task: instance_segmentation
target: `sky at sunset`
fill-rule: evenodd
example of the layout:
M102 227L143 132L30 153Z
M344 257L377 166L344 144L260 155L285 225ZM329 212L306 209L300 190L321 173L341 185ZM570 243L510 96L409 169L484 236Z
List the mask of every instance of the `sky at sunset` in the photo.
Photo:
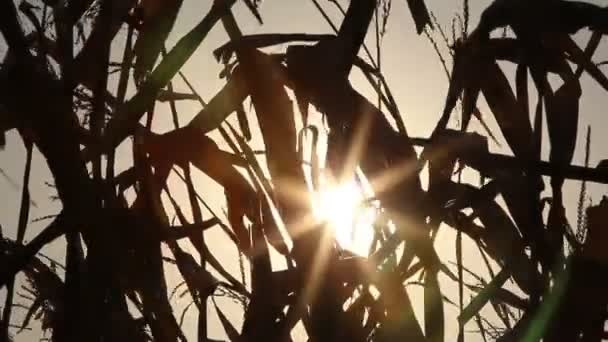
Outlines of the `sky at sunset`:
M435 51L426 36L417 34L405 0L393 0L387 33L382 43L381 67L397 103L410 136L427 138L435 125L443 108L448 84L448 80ZM234 7L234 13L244 35L262 33L334 33L310 0L263 0L260 10L265 25L259 25L240 0ZM601 159L608 159L608 137L600 132L607 126L608 95L585 73L582 78L583 94L581 101L578 141L574 159L574 164L582 164L584 157L585 132L588 125L592 127L590 165L595 166ZM19 209L22 177L25 160L25 149L17 133L12 131L7 134L7 146L0 154L0 222L5 236L15 238ZM222 26L218 23L182 70L203 98L209 100L226 82L218 76L223 67L215 61L211 52L229 39ZM52 183L52 178L41 155L35 151L30 186L32 205L30 219L34 220L59 213L62 204L52 198L56 191L45 183ZM185 0L174 28L167 42L168 49L204 17L211 5L211 1ZM238 252L219 229L213 229L205 233L212 252L221 260L228 260L227 269L239 277ZM197 170L194 174L197 190L222 219L225 206L224 190ZM426 0L427 4L450 37L453 15L462 12L462 1ZM454 229L442 228L435 246L444 262L454 261ZM580 183L567 180L564 191L566 209L571 224L576 224L576 208ZM492 151L511 155L494 119L482 99L478 105L502 146L489 142ZM161 133L173 128L168 104L158 103L152 130ZM181 124L186 124L201 108L196 101L184 101L177 104ZM473 244L467 244L465 250L465 265L484 274L485 266L480 264L477 249ZM377 101L374 90L356 70L351 77L354 87L375 103ZM65 241L62 237L41 251L63 263ZM407 288L416 307L416 313L422 323L422 288L415 284ZM446 314L449 320L446 341L457 332L456 318L458 310L446 303ZM475 28L480 12L491 2L487 0L471 0L471 27ZM117 168L121 171L130 166L131 156L127 139L121 146ZM210 304L210 337L220 339L224 338L223 330ZM126 33L124 26L113 42L113 61L121 59ZM196 314L186 315L183 328L189 340L196 337ZM35 236L51 221L44 219L28 224L26 241ZM608 186L588 184L589 194L595 204L607 192ZM451 281L440 278L445 296L457 301L457 290ZM249 115L255 139L251 143L254 150L263 150L254 114ZM176 196L186 199L186 189L176 176L169 179ZM39 335L38 324L34 324L35 330L17 335L15 341L37 341ZM596 62L608 60L608 45L605 38L593 58ZM330 13L335 24L341 22L341 15L329 1L319 0ZM236 302L227 314L238 326L242 320ZM177 283L178 271L171 266L167 266L170 289ZM177 299L176 314L179 320L182 308L189 303L189 296ZM450 69L451 63L447 50L439 35L434 34ZM186 85L177 76L172 83L177 91L188 92ZM578 44L586 44L590 32L583 29L576 37ZM269 52L285 51L286 44L264 49ZM512 82L515 68L502 63ZM484 134L477 121L473 118L471 130ZM548 141L546 137L543 146L543 158L547 159L549 154ZM210 134L221 147L228 149L218 134ZM371 29L367 41L370 48L375 47L374 35ZM4 56L7 48L0 35L0 57ZM319 115L312 115L313 124L323 125ZM116 73L110 81L110 87L114 92L117 78ZM13 319L21 322L22 313L18 309ZM5 290L0 290L0 303L4 304ZM531 103L536 103L535 90L531 89ZM455 128L458 115L454 115L451 123ZM469 324L467 330L478 329L474 324ZM194 250L189 244L184 244L185 250ZM549 185L546 181L546 194L550 196ZM475 185L478 179L471 176L470 181ZM228 120L237 122L232 114ZM225 304L229 299L219 299ZM346 7L348 1L340 1ZM128 97L134 93L131 88Z

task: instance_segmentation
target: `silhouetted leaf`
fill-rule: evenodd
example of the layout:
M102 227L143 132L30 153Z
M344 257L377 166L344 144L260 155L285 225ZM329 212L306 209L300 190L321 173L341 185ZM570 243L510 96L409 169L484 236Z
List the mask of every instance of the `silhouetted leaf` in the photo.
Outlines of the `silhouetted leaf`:
M218 61L225 61L229 60L233 53L239 49L256 49L274 45L287 43L295 41L318 41L324 39L336 38L335 35L321 34L299 34L260 34L243 36L236 39L231 37L231 40L220 47L214 50L213 54Z
M174 227L170 230L171 234L164 239L167 239L177 240L188 237L197 233L201 233L207 229L211 228L218 224L218 220L214 218L204 222L200 225L198 224L194 224L186 226Z
M498 262L511 273L517 284L528 294L534 288L539 276L535 271L533 264L525 252L525 243L516 227L503 209L493 201L497 188L484 194L471 186L452 183L450 187L446 187L447 192L451 187L456 195L467 198L473 210L473 217L478 217L486 229L480 231L476 230L472 237L479 239L483 242L484 248L492 258ZM465 223L472 218L459 218L461 223L471 224L473 222Z
M460 41L456 41L454 48L454 58L450 80L443 111L437 124L431 136L432 139L439 135L445 130L451 113L455 107L459 98L465 89L469 89L466 99L466 103L463 103L463 128L466 128L469 120L470 112L475 104L478 93L475 89L479 87L475 83L477 78L473 75L471 80L467 79L467 75L473 74L469 72L473 63L474 59L470 46L466 42Z
M42 297L38 296L35 301L30 305L21 325L21 327L18 333L21 333L25 328L29 326L31 319L36 312L41 309L42 306L44 301Z
M412 305L408 295L403 286L400 282L396 282L392 275L388 274L385 282L379 283L381 295L380 300L386 311L386 316L382 318L375 337L380 341L393 341L397 340L418 341L425 341L424 335L418 321L415 316Z
M470 84L465 87L462 97L462 115L461 130L465 131L470 121L471 115L475 114L477 100L480 92L480 88L475 79L475 77L471 77Z
M139 120L143 115L151 101L155 98L158 91L168 83L183 65L191 56L205 38L210 30L226 11L234 4L236 0L223 1L222 4L214 3L209 12L202 21L193 28L190 32L180 39L174 47L153 71L146 81L140 88L139 92L125 104L119 108L118 112L107 125L106 140L104 145L106 149L112 148L116 146L126 138L133 130Z
M437 273L432 271L426 271L425 274L424 297L425 315L425 334L427 341L443 341L445 332L445 322L443 306L443 300L437 277Z
M258 3L261 1L257 0L243 0L248 8L252 13L259 23L259 24L263 24L263 22L261 16L258 11Z
M237 157L218 148L215 142L194 128L187 127L178 129L162 135L149 137L146 149L151 155L152 162L159 167L163 166L168 171L168 165L176 164L183 167L187 163L191 163L200 170L224 187L228 206L229 219L231 226L238 238L240 248L248 255L250 248L250 241L248 229L246 229L243 220L246 216L255 221L259 215L256 211L257 196L247 181L233 166L240 162Z
M463 326L482 309L489 300L495 295L495 291L499 288L501 288L506 281L510 277L508 272L504 267L494 279L482 290L478 294L465 308L462 313L458 316L458 320L459 324Z
M146 75L153 67L163 47L168 36L172 29L183 0L146 0L141 3L143 15L141 19L143 23L139 29L139 33L134 48L135 59L134 76L136 80L143 80Z
M98 75L102 69L96 67L99 62L99 56L103 54L108 37L112 41L119 31L125 18L136 3L136 0L106 0L109 9L111 13L109 20L109 25L102 24L104 19L102 15L97 15L96 21L96 25L93 25L93 30L86 41L82 49L75 58L74 63L75 75L75 81L83 84L92 89L95 87L96 81L105 75ZM87 0L81 3L90 2Z
M261 338L272 336L274 323L279 312L282 308L273 301L276 287L272 273L271 262L266 243L261 227L252 227L252 231L253 247L255 252L252 258L252 296L246 313L242 331L243 337L249 340L255 340Z
M517 101L520 107L522 112L525 113L528 118L529 116L529 108L528 83L528 77L527 66L524 64L518 64L516 71L516 89Z
M424 0L407 0L408 5L416 26L417 33L420 34L424 29L424 27L428 25L431 29L433 26L429 14L428 10L426 7Z
M532 141L532 129L529 118L519 105L506 77L496 62L488 62L483 64L483 75L485 76L480 78L482 92L489 106L492 111L507 142L516 156L526 159L531 157L530 141Z
M574 79L565 83L550 97L546 99L547 121L549 136L551 143L551 148L550 161L561 164L569 164L574 153L577 135L579 107L579 101L581 94L581 89L578 80Z
M243 78L242 68L238 66L233 71L230 78L227 83L191 121L187 126L199 128L204 134L215 129L233 112L242 109L242 103L249 94L249 92Z
M213 303L223 328L231 342L236 342L241 341L241 337L237 330L236 329L217 305L214 300L214 302Z
M590 56L587 56L569 36L560 41L569 58L570 59L581 67L598 83L606 90L608 91L608 79L605 75L591 60Z
M493 297L489 299L498 303L504 303L509 305L520 310L526 310L529 306L526 300L523 299L516 295L512 292L503 288L496 288ZM470 288L475 291L482 291L486 288L484 287L475 286Z
M184 93L179 93L160 90L156 98L157 101L164 102L176 101L185 100L198 100L197 96L196 95Z

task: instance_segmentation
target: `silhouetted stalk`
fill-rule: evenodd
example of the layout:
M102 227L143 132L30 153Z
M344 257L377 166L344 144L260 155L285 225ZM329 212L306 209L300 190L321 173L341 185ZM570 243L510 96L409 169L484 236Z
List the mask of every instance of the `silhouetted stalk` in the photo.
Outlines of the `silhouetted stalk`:
M248 51L237 51L237 57L245 73L246 81L251 93L251 100L256 110L262 131L262 136L266 149L268 169L275 183L278 207L289 230L294 225L303 221L310 211L307 206L285 195L290 191L282 187L288 186L306 190L303 171L297 162L290 157L296 155L295 126L291 104L284 102L285 98L279 94L284 91L283 86L271 78L255 76L257 68L264 68L267 77L272 71L273 66L267 63L257 50ZM231 40L238 40L242 34L230 12L221 19ZM311 245L303 248L296 248L295 253L303 252L302 258L295 256L306 266L311 259ZM268 195L273 194L272 188L264 182L265 177L259 177ZM283 179L289 179L294 184L278 186ZM293 234L291 237L295 244L301 244L295 240L306 241L302 237L296 238ZM279 143L279 134L283 135L282 147ZM270 120L276 120L273 125L269 124ZM276 92L277 96L272 96L270 92ZM275 127L281 127L281 134Z
M236 54L245 76L246 83L250 90L252 103L256 110L266 151L268 169L274 182L278 208L294 243L293 254L299 268L305 277L312 276L314 257L322 253L318 248L328 248L322 245L321 231L314 227L307 229L307 221L312 209L308 204L287 194L294 189L306 193L307 188L302 168L293 157L297 155L296 148L296 136L293 109L283 85L271 76L274 68L266 56L255 50L237 50ZM274 322L277 308L262 303L272 297L273 284L261 285L267 267L264 254L252 259L252 299L243 328L243 335L251 339L265 339ZM222 20L229 37L233 40L240 39L242 35L231 13L228 13ZM266 251L266 242L256 239L259 247ZM300 296L301 292L297 300L310 300ZM255 229L251 234L256 234Z
M133 56L132 40L133 38L134 29L132 25L128 25L126 40L122 60L122 64L117 89L116 101L118 106L124 105L128 84L130 77L131 67ZM115 149L109 151L107 155L106 174L106 181L113 182L115 174ZM112 198L116 195L113 189L108 189Z
M20 271L25 268L28 264L43 247L64 234L67 230L72 228L73 223L67 217L63 210L46 228L26 245L22 248L16 250L14 254L8 258L6 267L0 269L0 288L4 286Z
M215 218L222 229L231 240L236 244L237 240L233 233L231 232L229 227L225 226L227 225L221 221L217 215L213 210L201 196L196 191L195 194L198 201L200 201L208 212L210 213L213 218ZM186 184L186 177L183 175L174 167L173 170L184 184Z
M469 0L463 0L463 15L464 19L463 30L463 35L465 39L467 38L469 30L469 21L470 17L469 8Z
M381 73L381 40L379 18L379 3L376 6L374 17L375 25L375 32L376 54L377 68L379 73ZM377 105L380 110L382 110L382 97L378 94L378 100ZM377 86L381 93L382 82L378 79Z
M178 72L178 73L183 81L184 81L190 90L197 98L200 104L204 107L208 104L204 101L204 100L196 91L192 85L189 81L181 71Z
M338 32L338 28L333 22L326 12L319 3L318 0L311 0L319 12L324 18L327 23L329 24L333 31L337 33ZM334 2L341 11L344 16L345 13L344 11L339 4L334 1L331 2ZM373 59L372 62L373 64Z
M232 289L239 294L245 297L249 297L250 295L245 286L241 283L223 268L220 263L210 252L204 244L203 256L204 255L208 264L217 271L219 275L226 279L230 284ZM180 208L170 192L169 193L166 188L165 190L176 212L179 222L187 225L188 223ZM219 218L215 217L215 223L222 224ZM180 178L185 182L185 178L179 173ZM236 244L236 240L232 240ZM190 237L191 233L187 235ZM198 303L196 307L200 306Z
M445 46L449 48L451 47L451 45L447 36L442 26L439 22L434 13L435 12L429 11L431 22L433 23L433 27L430 28L425 26L426 29L429 30L436 28L439 33L439 34L442 39ZM451 48L450 51L451 53Z
M193 219L195 224L202 224L204 220L203 221L202 211L198 202L191 174L190 162L184 166L185 181L187 188ZM198 341L200 342L207 341L208 337L207 328L207 305L206 300L201 300L198 316ZM202 269L206 269L205 253L202 251L206 250L204 235L202 231L200 234L194 234L189 236L190 240L197 250L199 254L200 266ZM169 104L175 129L180 128L178 115L174 99L170 99ZM168 82L167 88L170 93L173 93L173 87L172 82ZM163 55L167 54L163 47Z
M458 279L458 291L459 301L458 303L460 315L462 315L464 306L464 289L463 282L464 284L463 273L463 266L462 243L462 232L459 230L456 237L456 252ZM460 324L459 325L457 341L460 342L464 342L464 325Z
M270 206L276 207L269 195L272 194L272 187L264 175L262 170L255 157L249 158L246 151L240 151L236 144L225 129L222 126L216 127L235 155L242 155L246 157L248 163L246 169L250 177L259 193L265 193L264 196ZM180 76L192 93L203 107L207 107L207 104L192 85L184 74L180 72ZM236 237L225 224L220 222L220 226L236 245ZM198 199L213 216L219 220L218 216L213 211L201 197L197 193L196 195ZM174 170L185 184L186 180L181 174L174 169ZM263 187L264 191L260 191Z
M25 57L30 55L27 49L27 44L22 30L18 20L18 14L13 1L6 1L0 4L0 29L9 48L13 49L13 52L19 57Z
M32 160L33 144L29 137L23 137L26 150L26 160L22 184L21 206L20 211L18 224L17 237L17 243L22 244L24 240L29 216L29 210L31 201L30 197L29 186L31 172Z
M479 314L477 314L476 316L475 314L475 319L477 326L478 326L480 335L482 336L483 342L488 342L486 335L487 334L483 325L482 319L481 318Z
M215 269L226 279L235 286L240 284L232 275L224 271L219 262L215 259L206 246L203 244L201 249L199 249L199 244L192 243L202 256L206 256L209 263ZM219 218L214 212L213 210L199 194L195 190L194 192L195 196L205 207L217 221L222 229L235 244L237 244L237 240L234 234ZM204 108L207 104L189 81L187 77L180 71L179 73L182 79L186 84L192 93ZM218 129L221 133L234 153L239 154L240 152L233 141L229 137L225 129L220 126ZM184 183L187 184L187 180L185 176L178 172L174 166L173 170ZM246 293L248 291L241 285L243 289L239 289L242 293ZM249 175L254 179L253 174ZM248 167L247 171L251 171Z
M444 58L440 51L437 43L433 37L430 33L429 29L425 27L424 32L425 35L433 47L439 59L445 73L449 81L451 77L450 78L450 73L448 67L447 68L447 63Z
M405 127L396 103L388 85L383 75L380 71L380 66L374 59L369 49L366 44L362 44L364 51L368 57L371 64L374 69L378 70L378 78L382 85L382 87L378 87L376 82L366 73L364 73L369 82L375 89L379 96L382 96L384 104L386 105L400 133L405 133ZM312 0L318 10L335 33L339 33L339 29L331 20L324 10L320 5L317 0ZM346 15L345 11L337 1L330 1L335 4L342 14L342 15ZM386 97L382 90L383 88L386 92Z
M120 107L118 111L119 115L115 115L108 124L106 137L104 146L107 151L116 147L127 137L137 124L139 120L149 108L150 102L154 100L159 90L165 86L178 72L181 67L185 64L205 38L212 28L226 11L232 7L237 0L215 1L210 10L204 18L188 33L182 37L174 47L153 71L140 88L142 89L123 106Z
M65 295L65 317L60 331L57 332L58 341L63 342L75 342L81 339L82 317L80 307L80 296L82 288L81 279L81 266L84 258L80 238L80 233L75 230L70 230L66 232L66 239L67 243L66 252ZM74 81L73 68L74 63L73 40L73 31L72 26L67 20L67 3L63 3L59 5L65 7L56 9L55 21L58 39L58 45L62 58L61 72L63 92L60 101L60 108L70 116L74 117L73 108L73 94L76 85ZM72 207L71 203L64 203L64 207ZM78 206L74 206L70 209L76 209ZM86 174L82 176L88 180ZM73 178L70 182L75 182Z
M112 16L112 1L103 1L99 16L96 21L96 26L100 26L101 36L101 44L99 58L96 64L98 71L93 73L99 77L95 82L95 88L93 89L92 112L90 118L90 125L94 150L99 151L101 147L100 143L102 136L105 122L105 112L106 100L105 95L107 90L108 74L108 67L112 37L110 33ZM102 182L102 155L97 151L96 156L93 160L93 180L98 187Z

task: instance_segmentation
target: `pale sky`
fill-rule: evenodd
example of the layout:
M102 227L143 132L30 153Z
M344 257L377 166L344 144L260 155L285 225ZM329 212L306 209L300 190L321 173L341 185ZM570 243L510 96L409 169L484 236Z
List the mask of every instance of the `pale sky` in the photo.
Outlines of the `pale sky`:
M418 137L428 137L443 108L448 82L435 51L427 39L417 35L405 0L394 0L382 52L382 70L398 105L409 134ZM259 25L240 0L233 9L243 34L268 33L333 33L309 0L264 0L260 10L265 25ZM8 132L6 149L0 152L0 168L7 177L0 177L0 223L6 236L14 238L16 234L25 151L20 139L15 132ZM608 100L603 90L585 74L582 78L583 92L580 109L579 136L574 163L583 164L586 125L592 125L591 166L595 166L599 160L608 158L607 144L608 138L599 131L606 126L605 110ZM182 70L205 99L209 99L226 81L218 77L221 68L210 53L228 40L221 24L216 26ZM31 198L38 205L30 210L30 219L59 213L61 203L49 200L55 191L44 183L53 182L43 158L35 152L30 183ZM208 11L211 1L185 0L166 47L172 47L178 39L200 21ZM218 230L206 232L211 250L219 258L230 259L227 268L238 276L237 251ZM461 12L462 1L427 0L427 5L450 36L452 15ZM225 203L222 189L197 171L195 174L199 192L220 216ZM454 260L453 229L441 229L436 247L445 262ZM566 182L564 190L565 202L571 225L576 223L576 207L580 182ZM158 103L153 129L158 132L165 132L173 128L167 105ZM495 122L484 103L480 100L480 108L494 133L500 140L502 148L490 143L492 151L510 154ZM181 124L186 124L201 107L195 102L178 103ZM483 272L476 250L470 243L465 250L465 263L469 268ZM371 99L375 99L373 90L360 75L354 73L352 79L356 88ZM487 0L471 0L471 27L477 23L479 13L491 2ZM190 341L196 339L196 317L193 310L187 317L183 329ZM416 306L417 316L422 324L422 290L412 285L408 290ZM458 312L446 304L448 327L446 340L451 340L456 332L455 318ZM45 248L43 252L62 261L64 241L59 238L54 244ZM210 304L210 338L223 338L223 331L216 318ZM119 60L127 31L123 28L114 41L113 60ZM607 186L588 184L589 194L596 203L608 190ZM45 221L28 224L26 240L30 239L49 223ZM38 341L39 330L16 335L16 341ZM442 281L442 289L449 298L457 300L456 289L450 282ZM608 50L604 40L593 59L597 61L608 60ZM122 146L123 158L117 164L121 170L129 166L129 146ZM334 23L339 23L341 17L329 1L319 0L333 15ZM175 179L170 179L176 196L185 195L185 188ZM229 317L238 325L241 319L237 310L228 310ZM178 301L176 313L178 320L182 308L188 302L186 297ZM173 83L176 90L187 92L184 84L177 77ZM176 283L177 272L168 267L170 286ZM576 36L578 42L586 42L589 32L584 30ZM451 62L440 38L435 35L447 61ZM258 137L252 143L253 149L264 149ZM250 115L254 136L258 133L255 119ZM545 138L543 158L548 158L548 142ZM0 56L4 55L6 48L0 37ZM284 51L285 46L275 46L266 51ZM369 34L368 41L370 48L374 46L373 34ZM21 315L17 309L13 320L20 322ZM512 68L506 67L510 80L514 78ZM482 133L474 118L472 129ZM4 304L4 289L0 293L0 303ZM467 329L477 329L472 323ZM17 183L12 185L6 178ZM215 139L222 146L221 139Z

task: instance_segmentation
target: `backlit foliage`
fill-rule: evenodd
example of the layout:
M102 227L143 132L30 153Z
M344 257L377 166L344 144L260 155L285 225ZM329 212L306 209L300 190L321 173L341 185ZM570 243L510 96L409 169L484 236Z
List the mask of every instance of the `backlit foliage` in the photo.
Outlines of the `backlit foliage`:
M27 157L16 241L5 237L0 240L0 285L8 290L3 311L0 341L19 340L19 332L38 319L50 341L186 341L181 323L186 315L198 315L198 341L208 340L208 313L216 315L230 341L286 341L307 338L313 341L465 341L465 337L504 341L574 341L581 331L592 342L602 337L607 297L599 284L587 289L594 274L605 273L602 227L608 206L605 202L588 210L583 186L576 227L569 225L561 189L566 179L608 183L608 168L571 165L577 139L583 72L608 91L608 79L592 59L608 27L608 9L582 2L555 0L496 0L483 10L478 26L469 28L469 2L465 0L450 32L445 32L429 9L442 1L353 0L349 2L311 0L329 23L325 9L335 5L344 16L329 34L250 34L242 31L231 10L237 0L215 0L197 24L170 48L165 44L182 8L182 0L0 1L0 28L8 49L0 71L0 144L5 145L4 133L15 128L26 146ZM425 34L438 52L450 82L440 119L429 138L411 137L381 69L381 43L391 13L397 6L408 6L418 35ZM362 205L374 207L373 238L368 255L353 254L336 246L325 222L315 221L313 196L328 178L340 184L351 180L370 188ZM30 203L28 187L33 147L45 158L63 210L32 240L24 244ZM215 26L222 26L230 40L210 53L223 65L224 87L206 102L180 70ZM206 204L211 195L192 181L196 169L222 186L227 214L211 213ZM215 257L203 232L221 229L240 253L233 261ZM478 246L489 276L478 276L463 264L463 235ZM455 230L455 264L439 258L434 242L440 229ZM174 127L164 135L151 131L156 102L169 103ZM491 154L487 142L499 136L485 125L484 117L493 117L513 155ZM377 99L366 99L348 80L353 68L358 68L377 92ZM39 254L46 245L65 236L65 267ZM328 130L325 161L318 156L320 128L311 122L312 107L322 114ZM264 24L264 6L276 5L271 1L242 0L257 22ZM179 100L200 104L201 110L186 124L180 123ZM408 289L415 285L423 286L423 318L415 313ZM221 296L233 300L242 312L242 326L229 319ZM131 152L129 168L117 172L118 146L126 141ZM458 336L447 330L446 306L458 307ZM187 198L177 198L168 177L178 175L184 183ZM178 288L169 287L165 269L169 264L180 272ZM580 47L571 36L585 27L593 32L588 42ZM464 168L477 173L482 181L475 185L460 180ZM447 298L439 274L458 289L458 297ZM473 117L486 128L484 136L467 130ZM24 320L16 322L13 308L26 303ZM225 269L228 263L239 263L241 275L235 276ZM376 51L363 44L367 34L375 35ZM176 308L175 296L191 298L188 306ZM550 144L549 161L541 160L541 145ZM255 138L263 142L264 151L254 151L249 145ZM175 92L173 82L185 82L189 92ZM282 52L269 54L262 48L282 44ZM113 51L117 39L125 39L124 51ZM305 331L296 337L292 332L300 324ZM421 170L428 170L428 181L421 182ZM238 126L225 120L234 112ZM21 271L26 283L14 282ZM483 98L489 112L479 111ZM542 139L546 121L548 141ZM511 86L508 70L515 72ZM450 118L461 126L452 129Z

